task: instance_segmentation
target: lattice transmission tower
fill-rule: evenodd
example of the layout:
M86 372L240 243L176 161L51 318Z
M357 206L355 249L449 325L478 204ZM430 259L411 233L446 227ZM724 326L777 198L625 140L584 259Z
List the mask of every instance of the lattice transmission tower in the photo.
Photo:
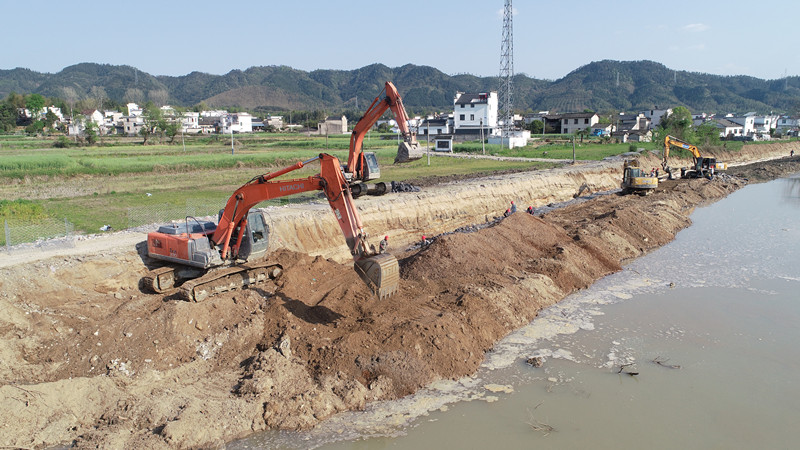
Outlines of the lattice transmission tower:
M514 74L513 61L513 21L512 0L505 0L501 50L499 99L500 103L499 110L499 117L503 122L502 129L504 135L509 136L514 127L513 118L512 79Z

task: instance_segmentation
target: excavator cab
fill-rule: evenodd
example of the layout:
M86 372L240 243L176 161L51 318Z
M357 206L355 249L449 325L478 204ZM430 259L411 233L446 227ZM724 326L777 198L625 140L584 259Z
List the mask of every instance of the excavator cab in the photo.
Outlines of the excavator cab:
M365 167L363 171L363 181L367 181L377 179L381 176L377 158L374 152L364 152L363 154L365 163Z
M242 260L246 260L263 256L267 251L269 247L269 227L266 223L263 214L255 209L248 212L248 217L244 235L236 258ZM236 243L241 228L237 227L231 236L231 244ZM222 211L220 211L220 219L222 215Z

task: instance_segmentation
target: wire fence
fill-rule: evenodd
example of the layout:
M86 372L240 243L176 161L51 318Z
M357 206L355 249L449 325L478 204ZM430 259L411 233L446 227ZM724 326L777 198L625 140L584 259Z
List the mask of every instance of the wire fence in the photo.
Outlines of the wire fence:
M23 224L11 223L4 219L4 231L0 243L6 250L10 250L12 246L28 243L38 247L50 246L65 247L74 247L74 238L75 225L65 218L64 220L52 219L45 219L32 223Z

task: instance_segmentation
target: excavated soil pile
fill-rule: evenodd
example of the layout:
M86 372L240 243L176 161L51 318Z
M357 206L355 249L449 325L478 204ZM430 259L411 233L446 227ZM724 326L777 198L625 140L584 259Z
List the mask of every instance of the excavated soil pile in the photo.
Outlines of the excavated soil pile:
M619 269L622 263L670 241L688 223L693 206L723 197L746 183L739 177L721 177L714 180L683 180L665 183L648 197L608 195L555 210L539 218L520 211L494 225L473 232L442 235L419 250L390 249L401 259L401 292L384 301L375 300L349 265L280 249L272 258L283 265L286 273L276 284L219 295L201 303L188 303L142 292L138 281L146 270L142 255L132 250L107 251L101 254L62 257L0 269L0 446L40 447L72 442L77 448L164 448L214 446L266 428L298 429L311 427L338 411L363 408L368 401L402 397L437 379L462 377L475 371L495 341L534 318L539 310Z

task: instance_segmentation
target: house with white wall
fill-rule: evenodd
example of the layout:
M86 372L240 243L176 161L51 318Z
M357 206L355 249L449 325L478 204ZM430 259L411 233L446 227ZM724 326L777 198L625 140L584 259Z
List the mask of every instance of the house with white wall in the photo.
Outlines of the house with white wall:
M200 113L196 112L184 112L181 121L181 125L183 133L192 134L199 134L202 130L200 124Z
M788 131L800 129L800 117L796 116L790 116L786 115L778 118L776 129L784 133Z
M248 113L242 112L240 113L236 113L228 114L219 118L219 129L221 134L240 133L253 133L252 122L252 116Z
M490 92L478 93L469 93L457 92L454 101L454 110L453 131L455 135L470 136L468 139L474 139L481 135L482 132L484 136L499 133L498 124L498 96L496 91Z
M672 108L662 109L657 107L652 109L648 110L642 112L643 115L650 120L649 128L653 129L657 128L662 120L668 118L672 113Z
M318 134L323 135L346 134L348 131L348 121L346 116L343 115L339 117L330 117L326 118L323 122L318 123Z
M142 109L138 104L131 102L126 105L128 110L128 115L131 116L140 116L144 113Z
M732 138L739 137L743 136L744 128L743 126L725 118L717 118L712 120L712 122L719 131L719 136L722 138Z
M736 117L732 115L726 115L725 118L729 120L742 126L743 128L742 132L744 136L752 136L755 132L755 113L749 113L745 115L740 117Z
M447 135L452 133L451 123L451 119L446 117L441 118L427 118L422 121L418 129L418 135L421 136L432 135L430 136L439 135Z
M780 116L774 115L757 115L754 119L754 125L756 133L766 134L770 134L772 129L777 128L777 123Z
M280 130L284 128L284 123L283 116L277 116L267 115L263 121L265 126L272 127L277 130Z
M572 134L584 130L591 130L592 127L599 122L599 116L595 113L566 113L560 115L561 127L561 134Z
M140 115L133 116L129 115L130 116L123 116L121 121L124 134L128 136L137 136L144 125L144 118Z

